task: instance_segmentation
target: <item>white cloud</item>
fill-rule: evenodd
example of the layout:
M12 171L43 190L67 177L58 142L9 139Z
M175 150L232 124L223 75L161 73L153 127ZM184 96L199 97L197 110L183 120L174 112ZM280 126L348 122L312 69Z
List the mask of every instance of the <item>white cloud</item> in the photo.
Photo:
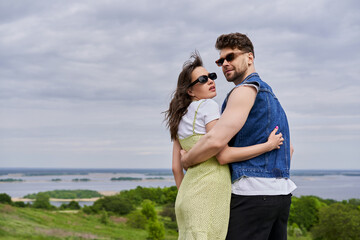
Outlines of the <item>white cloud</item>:
M360 168L358 161L360 98L358 93L360 89L359 77L360 51L358 41L360 33L359 3L355 1L332 2L328 0L314 1L290 1L279 0L266 3L259 1L248 2L244 1L144 1L44 1L36 0L29 4L25 1L0 2L0 132L1 167L15 166L22 167L80 166L99 167L171 167L171 144L161 112L166 109L183 63L195 49L199 50L208 69L218 73L219 78L216 82L219 91L216 100L219 104L232 86L224 81L221 71L213 62L219 56L214 47L216 38L221 34L237 31L247 33L255 45L257 71L273 88L287 112L292 130L292 140L295 144L294 168L345 168ZM337 161L340 156L346 156L345 163Z

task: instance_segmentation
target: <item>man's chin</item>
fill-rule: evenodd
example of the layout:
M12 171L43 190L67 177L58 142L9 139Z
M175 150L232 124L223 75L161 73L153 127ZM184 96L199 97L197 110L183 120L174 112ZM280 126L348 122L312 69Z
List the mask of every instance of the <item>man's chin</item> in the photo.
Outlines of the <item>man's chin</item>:
M228 82L236 83L237 84L242 82L245 77L245 73L246 73L245 71L240 74L232 74L230 75L229 73L229 76L225 76L225 78L226 78Z
M226 80L229 82L234 82L235 78L233 77L226 77Z
M231 71L224 74L224 75L227 81L230 82L234 82L236 78L236 75L234 75L233 71Z

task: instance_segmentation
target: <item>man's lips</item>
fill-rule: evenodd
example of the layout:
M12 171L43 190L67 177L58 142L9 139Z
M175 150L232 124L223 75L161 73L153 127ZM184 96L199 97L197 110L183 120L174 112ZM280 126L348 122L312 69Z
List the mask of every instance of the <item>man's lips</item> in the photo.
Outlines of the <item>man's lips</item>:
M215 86L213 86L208 89L211 91L215 91L216 90Z

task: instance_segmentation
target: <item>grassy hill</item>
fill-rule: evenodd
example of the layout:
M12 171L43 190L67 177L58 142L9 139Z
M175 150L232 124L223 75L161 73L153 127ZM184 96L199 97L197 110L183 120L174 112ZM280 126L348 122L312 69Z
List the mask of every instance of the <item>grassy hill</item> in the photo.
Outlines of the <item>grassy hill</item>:
M110 216L108 225L101 223L101 215L87 215L83 213L54 211L29 208L21 208L15 207L5 204L0 204L0 239L8 240L35 239L39 240L52 239L98 239L139 240L145 240L148 234L146 230L130 228L125 224L126 218L120 217ZM176 232L167 231L164 239L177 239Z
M101 215L88 215L81 212L73 211L50 211L41 209L27 208L21 208L15 207L5 204L0 204L0 239L9 240L56 240L69 239L73 240L80 239L96 239L137 240L143 240L147 239L148 234L146 230L130 228L125 224L127 218L111 216L108 224L101 223ZM165 237L166 240L177 240L177 232L166 230ZM289 237L288 240L310 240L310 237Z
M0 220L0 239L109 239L128 240L147 239L150 233L154 238L168 240L177 239L174 205L177 190L176 186L167 188L148 188L138 187L134 189L121 191L121 193L111 196L106 196L99 199L91 206L84 206L80 211L71 209L81 209L78 205L70 203L59 208L50 205L48 195L44 193L38 193L35 202L31 205L20 204L16 202L11 202L11 197L6 194L0 194ZM339 202L329 199L324 199L314 196L303 196L299 198L293 197L290 211L288 228L289 240L334 239L359 239L360 227L360 199L351 199ZM58 209L68 209L66 212Z

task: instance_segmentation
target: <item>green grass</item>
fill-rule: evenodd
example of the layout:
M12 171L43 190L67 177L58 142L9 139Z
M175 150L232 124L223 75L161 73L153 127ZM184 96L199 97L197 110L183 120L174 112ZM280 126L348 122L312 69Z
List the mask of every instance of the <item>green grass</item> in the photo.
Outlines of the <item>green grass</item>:
M81 213L68 213L57 211L51 211L28 208L21 208L13 207L8 205L0 204L0 238L9 240L30 239L43 239L55 239L102 239L145 240L148 234L146 230L129 228L124 222L124 218L114 216L110 217L109 223L105 225L100 222L100 215L88 215ZM165 239L177 239L176 231L166 231Z
M0 239L9 240L56 240L67 239L71 240L84 239L106 239L129 240L146 240L148 235L147 230L131 228L125 224L125 218L117 216L110 216L108 225L102 224L100 220L101 215L87 215L81 212L76 213L72 212L52 211L29 208L19 208L4 204L0 204ZM165 240L177 240L177 235L176 230L165 230ZM293 237L289 236L287 240L312 240L311 236L301 237ZM170 219L159 216L159 219L166 224L171 222ZM157 206L155 211L159 212L162 208Z

